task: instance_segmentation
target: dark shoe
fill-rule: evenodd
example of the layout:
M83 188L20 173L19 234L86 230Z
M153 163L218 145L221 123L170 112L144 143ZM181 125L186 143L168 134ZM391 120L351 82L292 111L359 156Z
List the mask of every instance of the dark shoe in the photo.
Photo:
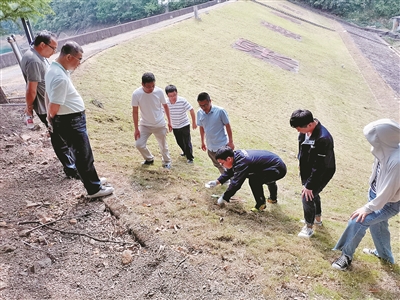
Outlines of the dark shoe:
M180 156L182 156L182 157L186 155L183 153L181 153Z
M332 263L332 267L335 269L344 271L345 270L351 265L352 260L347 256L343 254L337 259L337 260Z
M163 166L164 169L171 169L171 164L169 163L165 164Z
M187 163L192 164L193 164L193 159L189 159L188 158Z
M149 161L145 160L142 164L143 165L153 165L154 164L154 160Z
M277 203L277 200L275 199L268 198L267 201L268 203L275 204Z

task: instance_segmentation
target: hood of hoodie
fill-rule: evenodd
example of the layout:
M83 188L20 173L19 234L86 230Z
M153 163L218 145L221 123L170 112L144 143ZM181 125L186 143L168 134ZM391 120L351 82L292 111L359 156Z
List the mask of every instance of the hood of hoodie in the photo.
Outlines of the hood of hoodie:
M368 141L372 146L371 151L373 155L379 159L387 158L390 154L392 152L400 147L400 125L396 122L392 120L388 119L380 119L369 124L364 128L363 132L365 136Z

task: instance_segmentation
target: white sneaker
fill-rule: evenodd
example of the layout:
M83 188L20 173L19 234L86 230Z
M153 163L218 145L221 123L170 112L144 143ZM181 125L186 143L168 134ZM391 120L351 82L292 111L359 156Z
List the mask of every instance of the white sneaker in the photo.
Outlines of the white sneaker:
M323 226L323 224L322 220L318 222L315 218L314 223L314 225L321 226ZM301 223L305 224L306 223L304 219L301 219L300 222Z
M107 178L103 177L101 177L100 180L101 185L105 185L107 182Z
M217 204L220 206L224 206L226 202L223 198L222 196L218 199Z
M114 188L112 187L101 186L99 191L96 193L91 195L87 195L87 198L95 198L107 196L113 193L114 192Z
M299 232L298 237L310 238L314 233L313 229L308 227L307 226L306 224L302 229L300 233Z
M373 249L365 248L363 249L363 253L376 256L376 257L380 258L378 255L377 251L375 250L377 249Z

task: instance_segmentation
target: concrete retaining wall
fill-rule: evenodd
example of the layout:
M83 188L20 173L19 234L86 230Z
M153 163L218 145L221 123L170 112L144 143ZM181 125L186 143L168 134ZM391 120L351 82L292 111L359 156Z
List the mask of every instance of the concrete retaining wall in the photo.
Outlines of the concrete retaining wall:
M134 21L111 27L87 33L63 39L58 40L58 47L59 49L63 46L65 42L69 40L75 40L78 44L83 45L91 43L108 38L115 36L119 34L131 31L163 21L176 17L190 13L194 11L194 6L162 14L139 20ZM13 51L8 53L2 54L0 56L0 68L3 68L17 64L18 62ZM229 0L216 0L197 5L198 9L202 9L208 7L224 2Z

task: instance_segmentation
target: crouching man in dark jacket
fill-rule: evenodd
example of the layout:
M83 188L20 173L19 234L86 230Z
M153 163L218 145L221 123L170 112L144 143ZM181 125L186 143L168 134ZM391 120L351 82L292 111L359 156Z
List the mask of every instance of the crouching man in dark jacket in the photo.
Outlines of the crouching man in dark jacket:
M273 203L277 203L277 186L276 181L284 177L287 171L285 164L279 156L271 152L263 150L241 150L233 151L229 146L225 146L218 149L216 153L216 160L227 170L215 181L210 181L207 185L211 187L230 181L229 186L223 195L218 200L218 205L222 205L229 201L232 196L240 189L247 177L257 205L251 210L257 212L264 210L266 206L266 199L264 195L263 184L267 185L270 194L268 202Z

